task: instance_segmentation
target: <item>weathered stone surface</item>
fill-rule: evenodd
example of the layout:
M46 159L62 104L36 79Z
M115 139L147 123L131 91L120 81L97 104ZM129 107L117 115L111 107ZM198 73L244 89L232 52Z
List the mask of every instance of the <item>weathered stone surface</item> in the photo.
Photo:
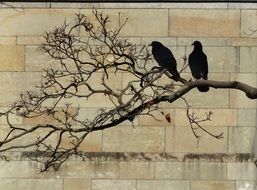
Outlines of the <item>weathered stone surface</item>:
M254 153L254 146L256 135L255 136L256 128L257 127L231 127L233 128L229 128L229 147L228 151L231 153Z
M33 178L36 176L37 172L37 165L35 162L29 161L14 161L8 162L4 161L0 161L0 168L1 166L0 174L0 178Z
M188 10L186 11L182 9L176 9L174 10L170 10L169 29L169 36L176 36L197 37L239 37L240 33L240 10Z
M6 190L15 190L19 189L34 190L43 190L47 189L58 190L63 190L63 180L61 179L0 179L0 186ZM73 189L75 190L74 187Z
M211 37L202 38L196 37L192 38L191 36L191 38L183 37L178 37L178 45L185 45L183 46L193 45L191 44L195 41L199 41L201 42L203 46L230 46L231 44L231 39L229 38L209 38Z
M164 2L166 3L161 3L161 8L170 8L171 10L169 11L173 11L172 9L227 9L227 3L197 3L199 2L195 3L194 2L186 3L180 3L176 2L170 3Z
M119 178L122 179L154 179L154 173L155 167L154 162L119 162Z
M233 190L235 189L235 185L234 181L193 181L195 180L191 181L191 190Z
M32 46L35 45L39 45L43 43L44 42L45 42L44 38L42 37L19 37L18 35L17 40L17 44L20 45L25 45L29 46L28 45ZM26 50L30 49L28 48L28 46ZM32 48L31 46L30 48Z
M256 180L255 182L253 181L236 181L236 190L256 190Z
M232 38L231 41L231 45L234 46L249 46L249 47L253 46L257 46L257 39L255 38L250 38L245 37L241 38Z
M206 114L209 114L207 113L212 112L211 119L210 121L205 121L207 122L202 123L202 125L207 126L236 126L237 124L237 109L193 109L188 112L191 114L195 113L194 114L201 120L202 119L206 119ZM183 109L176 109L175 112L175 126L189 126L189 120L187 116L187 110Z
M255 3L228 3L228 8L231 9L257 9L257 4Z
M92 180L92 190L124 190L136 190L136 180L110 180L106 179L104 180Z
M190 182L185 180L138 180L137 183L137 190L189 190L190 188Z
M43 3L39 2L7 2L9 3L4 3L0 4L0 7L3 8L12 8L16 10L17 12L21 12L25 9L23 8L50 8L50 3L42 2Z
M257 26L256 19L257 19L256 10L242 10L241 13L241 37L257 37L257 33L252 31L256 30Z
M209 180L225 180L226 178L226 171L227 173L226 164L224 163L219 163L189 162L157 162L156 165L156 179L181 179L185 180L188 179Z
M99 3L74 3L70 2L68 3L56 2L58 3L53 2L51 3L49 4L51 4L51 8L60 8L77 9L86 8L90 9L95 8L99 8Z
M238 126L256 126L256 109L238 109Z
M14 37L0 37L0 45L14 45L12 46L16 45L16 38Z
M171 37L142 37L142 44L147 44L145 45L151 44L152 41L158 41L162 43L163 45L168 46L173 46L177 45L177 38Z
M230 92L230 107L233 108L256 108L256 104L255 100L252 100L248 98L245 94L245 93L235 89L231 89ZM230 81L239 81L247 84L248 85L255 87L257 86L256 74L240 73L232 73L230 76Z
M135 3L137 2L132 3L126 2L119 3L115 2L117 3L99 3L100 8L120 8L118 9L131 8L135 9L138 8L160 8L161 4L162 3L156 3L158 2L152 3Z
M103 179L104 178L118 178L118 167L117 162L92 162L88 161L86 162L82 162L81 159L78 161L67 161L62 165L61 169L55 172L47 172L41 173L37 175L39 178L63 178L67 179L70 178L81 178L86 179L99 178Z
M0 46L0 71L24 71L24 47L22 46Z
M21 12L15 11L12 9L2 9L0 13L0 20L1 24L0 33L1 36L40 36L47 31L54 29L54 27L59 26L64 23L65 18L69 23L74 17L75 13L77 13L80 11L77 9L25 9Z
M0 101L0 105L5 107L9 105L14 101L17 100L21 92L23 92L26 90L35 90L35 85L39 85L40 83L41 77L41 73L35 72L32 73L28 72L1 72L0 79L0 97L1 97Z
M241 47L240 50L240 72L255 73L257 72L257 57L256 53L257 51L257 47Z
M62 190L90 190L91 188L91 180L82 178L65 178L63 182L64 186L64 189Z
M163 152L164 150L164 142L165 130L164 128L156 127L134 127L136 128L131 127L119 126L120 127L113 128L103 131L103 151L108 152Z
M165 152L195 152L216 153L226 153L227 151L227 128L225 127L205 127L205 129L215 135L219 135L222 133L224 138L222 138L218 140L216 139L199 129L195 133L201 137L199 141L197 140L192 131L190 127L189 126L187 127L178 127L166 128L166 135Z
M256 180L257 175L256 172L256 167L254 163L228 163L228 175L227 179L230 180Z

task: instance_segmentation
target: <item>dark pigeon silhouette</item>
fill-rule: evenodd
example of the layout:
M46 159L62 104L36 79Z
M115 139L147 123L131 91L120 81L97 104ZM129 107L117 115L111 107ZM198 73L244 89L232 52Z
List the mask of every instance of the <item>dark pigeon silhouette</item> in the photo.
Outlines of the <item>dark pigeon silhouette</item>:
M177 70L177 64L176 60L173 55L171 51L169 49L159 42L155 41L154 40L151 44L152 48L152 53L154 58L161 68L163 68L167 69L170 74L171 74L173 79L177 82L180 77L180 76Z
M208 76L208 66L207 57L203 51L202 49L203 49L202 45L199 41L195 41L192 45L194 45L194 48L192 52L189 56L188 62L189 60L189 66L191 70L192 76L196 79L202 79L206 80L208 79L207 74ZM207 92L209 89L209 87L207 86L201 86L197 87L199 91L203 92Z

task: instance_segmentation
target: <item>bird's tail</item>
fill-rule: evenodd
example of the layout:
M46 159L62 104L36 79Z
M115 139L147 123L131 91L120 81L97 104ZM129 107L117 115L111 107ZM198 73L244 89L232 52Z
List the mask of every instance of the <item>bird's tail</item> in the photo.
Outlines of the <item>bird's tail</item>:
M201 86L197 87L200 92L205 92L209 91L209 86Z
M172 75L172 79L175 79L173 80L178 81L180 77L180 75L177 70L173 70L169 69L169 71Z

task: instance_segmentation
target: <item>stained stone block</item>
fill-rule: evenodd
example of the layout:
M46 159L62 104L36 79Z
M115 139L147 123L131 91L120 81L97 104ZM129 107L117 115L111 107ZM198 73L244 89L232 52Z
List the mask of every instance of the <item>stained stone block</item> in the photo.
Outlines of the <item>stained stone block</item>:
M154 172L155 166L153 162L119 162L119 178L122 179L153 179L154 177Z
M256 136L256 127L231 127L233 128L229 128L229 149L228 149L230 153L254 153L255 140Z
M215 163L195 162L157 162L156 165L156 179L181 179L185 180L189 179L196 180L194 179L201 180L226 180L226 173L227 171L226 166L228 166L224 163Z
M228 180L256 180L257 175L256 171L256 167L254 163L228 163Z
M256 101L254 100L249 99L245 94L244 92L235 89L231 89L230 92L230 107L233 108L256 108ZM235 73L230 75L230 81L239 81L251 86L256 87L257 82L256 78L256 74L240 73Z
M193 181L195 180L191 181L191 190L233 190L235 189L235 185L234 181Z
M23 178L21 179L28 178L34 178L35 175L36 177L37 171L37 165L35 162L29 161L14 161L8 162L4 161L0 161L0 168L1 166L0 174L0 178Z
M22 11L15 11L12 9L2 9L0 13L0 20L1 24L0 33L1 36L40 36L47 31L52 30L57 26L63 25L65 18L68 23L74 18L75 14L80 11L77 9L25 9Z
M136 180L110 180L106 179L104 180L92 180L92 190L124 190L136 190Z
M241 47L240 50L240 72L255 73L257 72L257 56L256 51L257 53L257 47Z
M227 3L205 3L198 3L200 2L194 3L195 2L189 3L179 3L179 1L171 3L164 2L166 3L161 3L161 8L170 8L172 12L172 9L223 9L227 9ZM188 10L184 10L186 11Z
M120 126L118 127L109 129L104 131L103 134L103 151L108 152L163 152L164 150L164 142L165 130L164 128L156 127L134 127L136 128L130 127Z
M203 46L219 46L223 47L226 46L230 46L231 44L231 39L229 38L212 38L208 37L204 38L194 37L195 38L182 37L178 37L178 45L190 46L195 41L199 41L201 42Z
M24 71L24 47L22 46L0 46L0 71Z
M232 38L231 41L232 41L231 44L233 46L247 46L245 47L250 46L248 47L253 46L257 46L257 39L255 38L250 38L244 37L242 38Z
M64 189L62 190L87 190L91 189L91 180L82 178L65 178L63 183Z
M169 29L169 36L176 36L197 37L239 37L240 33L240 11L238 10L189 10L179 9L170 10Z
M138 180L137 183L137 190L189 190L190 188L190 182L185 180Z
M204 128L208 131L214 135L218 135L223 134L224 138L218 139L218 140L214 138L200 129L197 130L196 133L200 137L199 141L197 140L192 131L190 127L172 127L166 128L166 141L165 152L188 152L221 153L226 153L227 151L227 128L225 127L206 127L203 125Z
M214 126L212 127L219 126L223 127L226 126L237 126L237 110L235 109L192 109L188 112L191 114L193 114L193 113L200 119L206 119L206 115L208 115L210 111L214 114L211 114L211 120L203 123L204 126ZM187 115L187 110L183 109L176 109L175 112L175 126L188 126L190 125L189 122Z
M63 180L61 179L0 179L0 186L4 188L6 190L15 190L19 189L34 190L43 190L47 189L58 190L63 190ZM74 187L73 189L75 190Z
M32 46L43 44L41 43L45 42L44 38L42 37L22 37L18 36L17 39L17 44L20 45L26 45ZM28 46L27 49L25 50L28 50Z

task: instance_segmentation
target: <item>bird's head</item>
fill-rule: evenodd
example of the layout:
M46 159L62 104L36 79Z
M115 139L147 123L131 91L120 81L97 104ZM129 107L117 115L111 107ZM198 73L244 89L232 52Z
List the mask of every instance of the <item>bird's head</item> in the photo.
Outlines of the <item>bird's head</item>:
M202 49L202 44L198 41L194 41L192 44L195 48L200 49Z
M160 42L156 41L153 41L151 44L152 47L155 48L159 48L163 46Z

